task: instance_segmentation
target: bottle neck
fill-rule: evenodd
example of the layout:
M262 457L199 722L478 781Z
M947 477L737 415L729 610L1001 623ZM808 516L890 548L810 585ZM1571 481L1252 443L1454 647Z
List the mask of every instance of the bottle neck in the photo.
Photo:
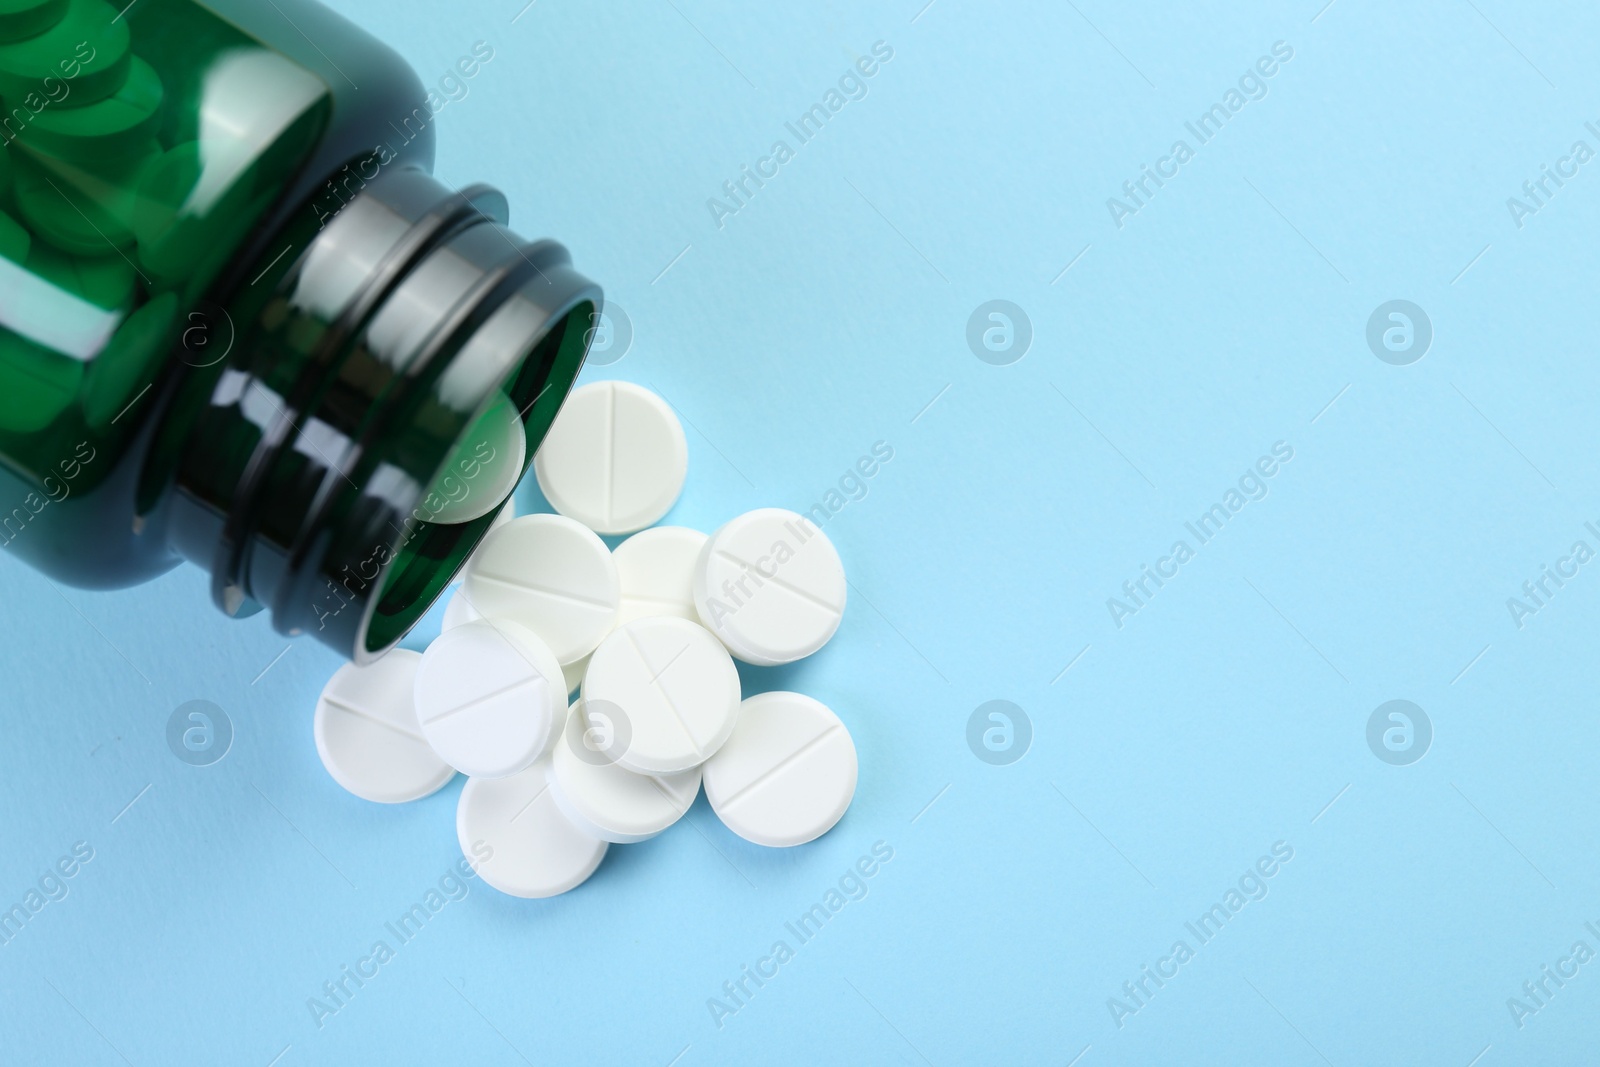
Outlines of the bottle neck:
M573 269L566 249L551 241L526 242L507 229L507 203L497 191L479 185L455 193L419 169L399 169L375 175L330 215L327 196L298 214L279 249L288 248L220 312L210 329L234 340L178 460L168 536L179 553L210 569L215 602L234 617L270 610L273 627L284 634L308 633L361 663L394 645L440 594L489 526L502 500L479 499L464 510L475 517L454 523L474 492L503 496L516 477L490 471L496 458L526 467L573 384L588 349L602 293ZM525 449L462 448L486 412L507 400L521 418Z

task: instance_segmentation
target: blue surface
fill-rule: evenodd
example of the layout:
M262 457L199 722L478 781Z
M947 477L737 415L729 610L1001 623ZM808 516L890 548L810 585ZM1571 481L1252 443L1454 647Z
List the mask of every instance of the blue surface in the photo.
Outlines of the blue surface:
M669 521L708 530L751 506L811 507L879 440L895 455L827 525L854 582L842 630L821 655L787 670L745 672L747 687L803 689L839 710L860 749L860 789L845 820L817 844L777 853L734 839L703 803L657 841L614 849L590 884L553 902L513 901L473 881L320 1027L307 1006L459 859L452 819L460 782L416 805L383 809L342 794L317 763L310 712L335 656L213 612L196 569L121 594L58 593L15 560L0 561L8 709L0 769L0 900L9 906L80 840L94 855L0 952L0 1062L80 1064L527 1063L1549 1064L1590 1062L1600 961L1532 998L1522 988L1582 943L1600 952L1594 640L1600 613L1600 563L1582 568L1518 626L1506 602L1600 527L1594 234L1600 221L1600 161L1589 162L1519 227L1506 201L1592 133L1600 15L1579 4L1325 2L994 6L950 0L720 8L699 0L614 4L466 2L339 0L434 81L481 39L496 57L440 116L442 178L503 186L525 233L557 235L632 318L636 340L624 360L587 375L643 381L667 395L689 423L691 478ZM191 768L167 750L166 718L191 698L223 706L237 733L221 763ZM1425 308L1435 336L1421 361L1393 366L1368 350L1367 318L1393 298ZM967 347L968 315L993 298L1024 308L1034 341L1019 363L991 366ZM966 740L975 707L1013 700L1032 721L1031 749L1009 766L978 760ZM1414 700L1432 723L1431 750L1409 766L1380 761L1366 739L1374 708ZM894 55L807 145L784 130L881 40ZM1281 40L1294 52L1205 145L1185 129ZM786 929L881 840L894 854L807 943ZM1280 441L1294 453L1204 546L1186 529ZM719 229L706 202L780 138L795 155ZM1106 204L1180 138L1194 154L1119 227ZM1119 627L1106 603L1182 539L1194 554ZM794 956L719 1026L707 1004L783 940ZM1205 944L1187 927L1245 878L1237 912ZM1160 988L1142 974L1181 941L1191 955Z

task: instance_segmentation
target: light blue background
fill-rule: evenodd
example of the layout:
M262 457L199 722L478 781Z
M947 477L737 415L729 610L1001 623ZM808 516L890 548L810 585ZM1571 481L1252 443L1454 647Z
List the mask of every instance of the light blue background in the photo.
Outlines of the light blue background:
M305 1005L459 858L452 821L460 785L392 810L344 795L320 768L311 738L311 708L336 656L214 612L197 569L114 595L56 590L14 560L1 561L6 715L0 758L0 901L9 904L79 839L96 856L0 954L0 1061L8 1063L980 1063L1561 1064L1590 1062L1600 971L1593 961L1518 1029L1505 1003L1600 921L1594 635L1600 622L1600 564L1590 564L1519 630L1505 603L1597 521L1595 294L1600 161L1590 163L1519 230L1505 202L1600 120L1599 17L1585 5L1473 0L1262 3L997 5L960 0L741 6L682 0L595 4L510 0L339 0L433 81L481 39L497 56L440 116L442 178L501 185L524 233L557 236L632 318L637 338L624 360L587 377L627 377L668 395L688 423L691 476L670 521L707 530L752 506L810 507L878 440L896 455L828 526L855 586L841 631L819 656L786 670L745 672L747 688L796 687L836 707L856 738L861 785L846 819L817 844L777 853L741 842L704 805L655 842L614 849L592 882L552 902L513 901L474 882L320 1029ZM895 58L721 230L705 204L880 39ZM1120 631L1105 604L1279 440L1295 458ZM880 839L895 858L720 1030L706 1005ZM1120 1029L1106 1003L1168 947L1278 840L1295 858ZM191 698L225 707L238 732L228 757L207 769L176 761L162 735L170 711ZM1015 700L1033 720L1032 750L1010 767L980 763L964 740L968 715L989 699ZM1436 337L1420 363L1391 367L1366 348L1367 316L1394 297L1425 307ZM1423 706L1436 734L1420 763L1390 767L1366 747L1367 716L1397 697ZM1014 366L980 363L964 341L968 314L994 297L1025 308L1035 340ZM1183 130L1280 39L1295 55L1209 145ZM1182 136L1197 156L1120 230L1104 202Z

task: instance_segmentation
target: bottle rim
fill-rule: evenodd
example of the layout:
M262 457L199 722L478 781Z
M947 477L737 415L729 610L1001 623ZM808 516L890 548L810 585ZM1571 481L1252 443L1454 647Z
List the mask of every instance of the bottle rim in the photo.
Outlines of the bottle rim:
M220 520L211 567L213 600L236 617L268 608L274 628L288 635L308 633L358 662L370 661L398 643L445 589L492 522L503 501L467 522L447 523L424 497L479 416L506 394L517 408L525 433L524 472L576 379L588 352L604 296L597 285L573 270L567 250L553 241L526 242L508 229L504 197L485 185L454 192L418 168L381 174L305 239L222 376L179 468L178 489Z

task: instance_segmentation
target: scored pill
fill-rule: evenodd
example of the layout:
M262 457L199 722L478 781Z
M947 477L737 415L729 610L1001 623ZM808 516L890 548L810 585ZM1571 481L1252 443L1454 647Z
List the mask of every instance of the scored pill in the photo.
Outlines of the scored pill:
M701 773L697 767L674 775L651 776L635 774L613 763L609 747L617 736L613 729L601 734L590 726L578 701L570 707L564 734L553 747L551 787L556 803L574 824L595 838L618 844L639 843L664 831L688 811L700 789Z
M617 569L605 544L590 530L574 520L556 515L542 514L517 518L487 536L468 563L462 586L474 608L487 619L509 619L533 630L549 647L561 664L575 663L594 649L613 626L620 598Z
M508 498L504 505L485 531L477 546L473 551L473 555L481 548L483 540L506 525L517 516L516 504L514 498ZM455 587L460 584L464 576L466 568L470 566L473 556L469 554L467 559L452 578L450 584Z
M324 687L315 710L313 732L318 755L331 777L348 792L368 801L391 804L420 799L440 789L452 779L456 771L436 754L422 733L413 700L414 681L422 656L407 649L394 649L370 665L345 664Z
M622 720L613 727L627 736L613 757L620 767L638 774L674 774L698 766L721 747L733 730L741 695L739 675L725 648L700 625L678 618L661 616L636 620L616 630L595 650L582 684L584 715L591 725L598 727L597 710Z
M832 542L806 518L787 510L770 508L750 512L731 520L711 536L696 563L694 594L699 619L741 660L761 667L792 663L819 650L837 631L846 604L847 585L842 564Z
M530 631L513 622L484 620L463 623L441 634L428 647L416 672L415 693L417 712L424 736L440 756L455 768L475 777L500 778L525 769L543 754L567 702L560 667L546 646Z
M749 841L772 847L788 847L812 841L836 825L850 804L857 784L858 764L855 746L846 727L828 707L809 697L792 692L769 692L748 698L741 706L737 726L726 744L703 767L703 780L710 806L729 829Z
M463 788L458 801L456 827L460 848L485 883L501 892L521 898L546 898L566 892L583 883L598 867L610 845L583 833L559 811L548 787L550 761L543 758L530 767L510 777L499 779L471 778Z
M708 539L704 533L681 527L655 527L636 534L619 544L613 552L619 575L621 599L617 625L656 615L667 615L698 621L693 592L693 579L698 558Z
M603 534L628 534L655 524L671 509L683 487L687 470L687 446L682 427L669 405L656 393L628 382L606 381L583 386L569 396L535 456L534 468L540 488L556 510Z

